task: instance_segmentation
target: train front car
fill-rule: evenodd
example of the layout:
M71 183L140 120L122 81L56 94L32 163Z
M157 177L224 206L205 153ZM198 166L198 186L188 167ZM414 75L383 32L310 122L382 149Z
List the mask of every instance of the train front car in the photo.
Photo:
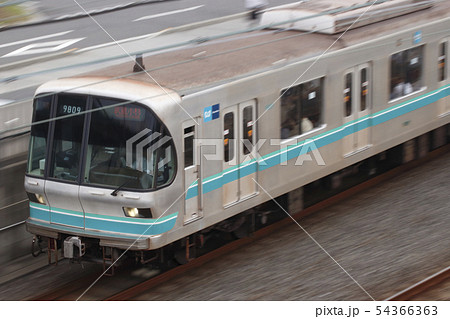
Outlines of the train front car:
M107 80L100 78L76 78L53 81L38 88L34 102L30 145L25 185L30 202L30 216L27 222L27 230L41 239L48 239L49 249L63 247L65 257L98 256L105 247L116 248L123 250L148 250L166 245L166 233L174 227L178 214L176 194L182 194L182 190L176 192L177 158L174 141L165 123L181 99L176 93L150 84L129 80Z

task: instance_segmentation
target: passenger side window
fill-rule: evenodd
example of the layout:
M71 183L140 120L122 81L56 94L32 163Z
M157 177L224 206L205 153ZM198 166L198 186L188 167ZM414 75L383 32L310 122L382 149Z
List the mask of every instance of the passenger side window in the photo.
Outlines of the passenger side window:
M234 159L234 113L230 112L224 115L224 130L223 134L224 148L224 162L228 162Z
M298 113L299 105L299 95L297 87L293 87L286 90L282 91L281 96L281 138L284 139L300 134L299 118Z
M293 87L281 92L281 138L284 139L305 133L321 125L322 123L323 95L323 82L324 78L319 78Z
M363 111L367 108L368 104L369 90L368 69L364 68L360 70L360 111Z
M396 99L414 92L422 88L422 83L423 51L423 46L418 47L399 52L391 56L391 70L390 99Z
M195 126L191 126L184 129L184 167L186 168L194 165L194 144L195 130Z
M243 139L249 141L246 144L242 143L243 150L243 154L246 155L250 153L251 153L253 146L253 108L250 106L248 106L243 109L242 127L243 133Z
M438 79L439 81L443 81L447 79L447 74L446 70L447 66L446 67L447 59L447 42L443 42L439 44L438 64Z
M352 84L353 82L352 77L352 73L347 73L345 77L345 87L343 92L344 98L344 112L346 118L352 114Z

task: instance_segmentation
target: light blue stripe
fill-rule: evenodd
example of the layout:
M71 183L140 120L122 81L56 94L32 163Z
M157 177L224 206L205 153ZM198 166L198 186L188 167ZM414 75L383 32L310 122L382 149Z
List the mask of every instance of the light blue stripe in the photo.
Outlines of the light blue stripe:
M197 197L198 195L198 185L197 180L190 185L187 192L186 193L186 200L191 199L189 198Z
M110 233L103 233L102 235L106 237L114 238L127 239L135 240L139 238L141 236L137 235L118 234ZM99 233L98 231L94 231L81 229L76 229L77 234L81 236L83 236L98 237ZM51 229L55 230L55 231L64 233L66 232L68 233L75 230L72 228L65 226L52 224ZM49 224L45 223L40 220L29 219L28 218L27 223L47 228L49 228Z
M172 229L175 224L177 215L176 213L172 218L167 220L160 223L157 222L145 224L141 223L137 224L131 223L127 223L115 221L109 221L87 218L85 219L86 225L86 229L98 230L102 231L111 232L131 234L138 235L156 235L164 233Z
M84 226L84 217L82 216L78 216L63 214L56 211L51 210L51 223L53 223L74 227L83 228Z
M337 128L300 142L285 149L274 152L264 156L258 163L255 159L253 164L247 166L248 162L231 168L203 180L203 193L205 194L223 187L226 184L259 171L263 171L273 167L311 151L325 146L338 141L349 135L361 130L381 124L401 116L418 109L422 108L450 95L450 84L439 89L406 102L395 105L384 110L345 124ZM186 196L186 200L196 197L198 193L197 185L195 188L189 189ZM314 142L308 144L308 141Z
M168 231L174 227L179 212L157 219L141 219L92 214L88 213L84 219L84 213L60 209L52 209L50 212L50 207L34 203L30 203L30 218L34 219L46 224L46 227L56 228L60 227L49 222L63 226L84 228L102 232L111 232L139 236L158 235Z
M37 204L33 203L30 202L30 217L36 219L37 219L50 223L50 214L49 207L47 206Z

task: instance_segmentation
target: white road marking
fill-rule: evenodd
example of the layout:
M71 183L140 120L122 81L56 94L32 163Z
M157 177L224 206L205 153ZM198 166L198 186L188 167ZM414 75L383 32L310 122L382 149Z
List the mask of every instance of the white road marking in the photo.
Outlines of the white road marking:
M204 6L205 5L200 5L198 6L192 7L184 9L176 10L168 12L161 13L148 16L145 16L132 21L134 22L151 19L164 16L180 13L184 12L191 11L198 9Z
M18 121L20 118L16 118L18 117L15 118L4 122L5 125L9 125L13 124L13 123Z
M164 33L167 29L161 31L144 35L120 40L97 45L77 50L77 52L82 52L91 50L108 46L113 45L115 45L127 42L134 41L142 39L150 39L155 37Z
M117 9L124 8L134 4L136 2L128 2L130 3L120 4L115 6L102 8L100 9L95 9L88 11L84 11L66 15L61 16L53 19L57 21L69 18L81 17L83 16L90 15L107 12Z
M0 99L0 106L12 103L14 101L12 100L4 99Z
M14 42L3 44L0 45L0 48L16 45L22 44L24 43L36 41L45 39L53 37L56 37L64 35L74 31L75 30L71 30L63 32L57 33L42 36L28 39Z
M70 39L55 41L41 43L31 44L24 47L2 56L3 57L17 56L33 54L46 53L55 52L67 47L81 40L86 38L77 38L75 39Z

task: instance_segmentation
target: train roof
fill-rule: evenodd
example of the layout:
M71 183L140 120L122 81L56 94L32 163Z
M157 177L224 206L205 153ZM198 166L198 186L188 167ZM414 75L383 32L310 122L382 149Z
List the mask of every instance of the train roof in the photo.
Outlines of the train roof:
M171 51L144 57L143 62L147 72L133 72L133 63L125 63L92 72L82 77L116 78L121 76L130 80L155 84L155 80L162 86L183 94L197 91L216 84L277 67L280 62L286 63L305 59L322 54L325 50L329 52L369 41L385 35L392 34L393 29L398 31L409 29L418 25L436 21L450 17L450 1L424 1L428 3L433 2L432 6L426 6L420 10L394 17L389 17L381 21L349 30L341 40L336 42L339 35L315 32L284 30L263 30L250 32ZM317 9L321 0L314 0L314 5ZM389 2L398 1L404 4L405 0L389 0ZM423 1L405 1L409 2L425 2ZM331 2L324 0L324 4ZM347 0L341 0L347 4Z

